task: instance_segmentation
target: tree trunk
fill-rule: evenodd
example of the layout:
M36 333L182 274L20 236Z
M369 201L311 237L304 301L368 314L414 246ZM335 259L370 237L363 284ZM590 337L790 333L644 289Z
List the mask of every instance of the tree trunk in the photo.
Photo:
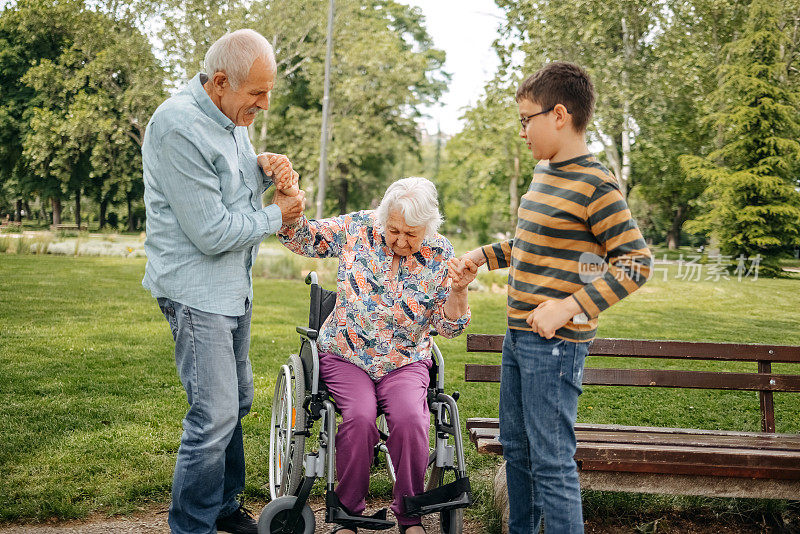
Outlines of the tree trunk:
M61 225L61 215L62 209L61 200L57 198L51 198L53 213L53 218L52 225Z
M630 81L629 74L626 68L622 68L621 77L623 89L623 108L621 142L621 172L618 176L620 189L624 197L627 197L628 182L631 174L631 165L630 161L631 145L631 126L630 103L629 93ZM626 66L631 65L634 57L634 50L633 39L628 30L627 20L624 16L621 20L623 36L623 51Z
M21 199L17 199L16 202L15 206L14 221L18 223L22 222L21 221L21 214L23 207L22 203L23 204Z
M128 223L128 231L132 233L135 229L135 224L132 205L132 200L130 196L125 197L127 201Z
M77 227L79 231L81 227L81 191L79 188L75 193L75 222Z
M268 125L268 118L265 113L263 117L262 115L262 120L260 132L260 136L258 140L259 145L261 151L267 151L267 147L268 145L267 141Z
M338 205L340 214L347 214L348 188L348 183L347 178L343 177L340 182L340 186L338 192Z
M100 202L99 211L99 229L103 229L106 224L106 216L108 204L108 199L104 199Z
M667 234L667 238L668 248L671 250L675 250L680 246L681 230L685 217L686 210L684 206L678 206L673 216L671 227Z
M28 200L24 200L23 203L24 208L26 213L26 218L29 220L33 220L34 218L33 214L31 210L30 205Z

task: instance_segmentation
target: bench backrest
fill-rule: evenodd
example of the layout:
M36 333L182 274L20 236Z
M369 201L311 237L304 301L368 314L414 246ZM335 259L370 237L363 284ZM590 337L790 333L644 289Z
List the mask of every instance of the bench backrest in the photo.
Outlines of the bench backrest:
M800 392L800 375L772 373L771 363L800 363L800 346L640 340L597 338L589 350L589 356L616 357L653 358L680 360L705 360L757 362L757 372L720 372L664 369L632 369L584 368L583 385L633 386L712 389L758 391L760 399L763 432L775 432L773 392ZM503 335L467 334L467 352L502 352ZM466 364L465 369L465 381L470 382L500 382L500 365Z

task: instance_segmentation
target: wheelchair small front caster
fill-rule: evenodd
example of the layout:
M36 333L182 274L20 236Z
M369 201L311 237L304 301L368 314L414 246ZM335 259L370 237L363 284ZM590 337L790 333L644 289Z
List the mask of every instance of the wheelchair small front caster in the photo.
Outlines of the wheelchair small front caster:
M262 510L258 523L258 534L313 534L315 531L315 517L310 507L306 504L302 509L300 517L294 522L291 516L291 511L297 499L295 496L283 496L269 502ZM295 524L293 529L291 523Z

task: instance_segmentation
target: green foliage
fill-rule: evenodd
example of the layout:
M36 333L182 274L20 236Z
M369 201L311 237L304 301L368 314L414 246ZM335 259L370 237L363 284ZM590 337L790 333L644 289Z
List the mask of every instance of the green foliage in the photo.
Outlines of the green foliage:
M441 71L445 53L434 48L419 10L392 0L336 1L330 95L331 107L328 158L328 180L325 209L328 214L368 208L381 197L386 185L395 179L396 163L410 154L417 158L420 150L416 122L420 106L435 101L445 88L446 77ZM253 28L268 38L275 48L278 65L278 79L272 95L271 109L257 118L250 132L256 150L284 153L290 156L310 199L314 199L318 174L324 66L328 15L327 4L312 0L282 0L252 3L240 0L232 2L166 2L172 8L163 14L164 29L160 34L177 79L189 77L202 68L201 59L210 44L224 32L243 27Z
M0 155L7 163L5 177L0 170L0 181L5 181L17 195L59 200L88 193L100 204L132 201L141 196L141 157L139 152L145 127L154 109L164 97L164 73L154 56L147 38L128 22L89 8L83 1L22 0L3 11L0 17L0 39L9 45L8 53L0 55L0 69L3 92L13 96L0 111L1 130L13 133L14 138Z
M447 231L451 232L457 229L478 236L481 244L495 240L496 233L513 233L516 223L516 214L519 198L528 188L533 169L534 163L517 134L519 130L518 114L512 85L497 79L486 87L484 95L476 106L465 113L465 127L447 143L445 151L446 156L439 180Z
M761 0L755 0L750 7L749 17L741 37L728 46L728 61L719 66L719 74L723 82L711 97L717 111L709 116L710 123L718 130L721 146L704 159L687 155L682 161L685 172L708 182L708 213L700 217L693 227L708 229L718 237L723 253L734 256L761 257L765 275L780 274L779 258L787 256L800 242L800 194L797 190L800 167L800 113L800 90L788 81L789 66L783 53L788 43L787 35L779 29L780 14L779 5Z

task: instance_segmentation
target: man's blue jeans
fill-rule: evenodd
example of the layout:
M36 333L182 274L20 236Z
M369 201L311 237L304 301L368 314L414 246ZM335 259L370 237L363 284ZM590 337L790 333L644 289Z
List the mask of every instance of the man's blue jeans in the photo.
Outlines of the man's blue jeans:
M175 358L178 372L190 407L183 421L183 430L174 473L168 523L173 534L216 533L216 520L235 511L239 505L237 497L244 487L245 468L241 418L250 411L254 391L251 365L248 356L250 338L251 306L247 302L244 316L234 317L203 312L165 298L158 298L158 303L170 326L175 342Z
M585 360L590 343L575 343L555 338L548 340L531 331L508 329L504 340L502 362L500 394L500 439L505 460L510 509L509 534L538 534L543 517L547 533L584 533L580 491L577 468L574 458L576 443L574 428Z

